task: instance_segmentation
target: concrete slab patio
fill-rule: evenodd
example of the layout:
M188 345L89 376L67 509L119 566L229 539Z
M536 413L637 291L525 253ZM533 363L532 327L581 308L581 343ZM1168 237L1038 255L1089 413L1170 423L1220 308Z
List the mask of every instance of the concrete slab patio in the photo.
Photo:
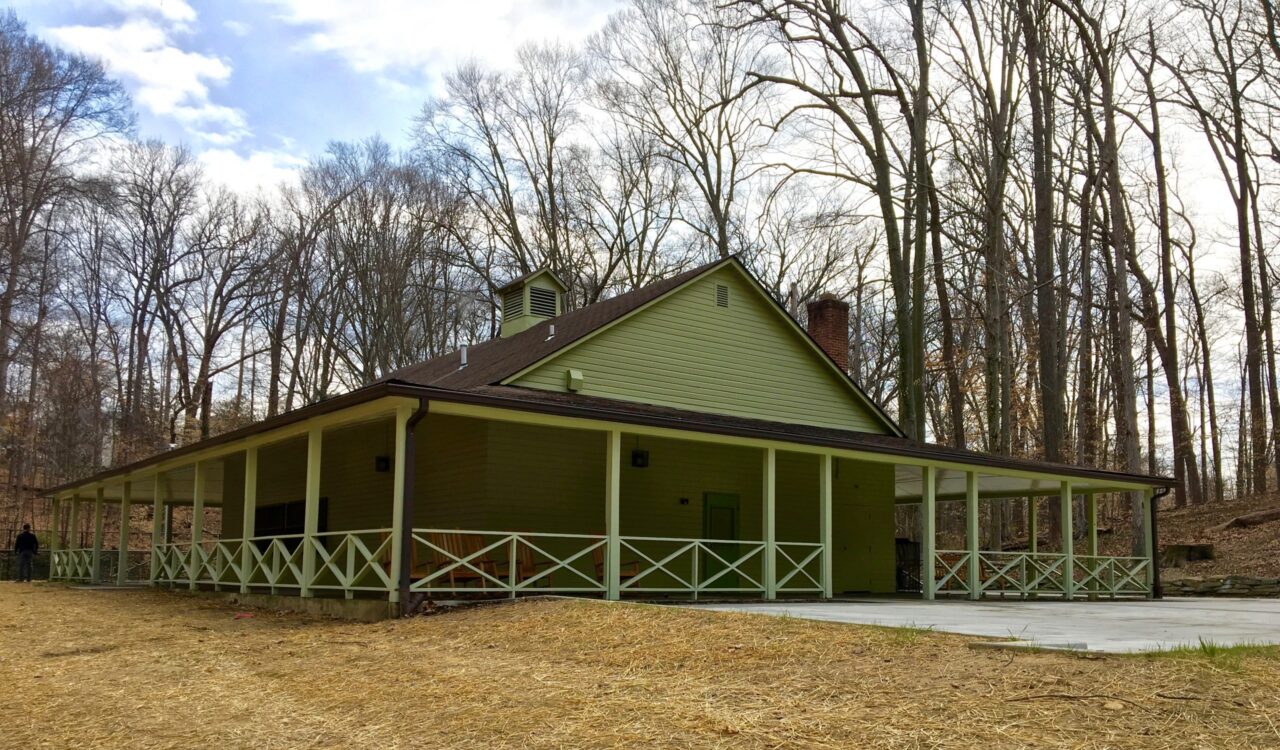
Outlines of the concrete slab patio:
M761 602L694 605L702 609L760 613L839 622L900 627L916 627L979 636L1016 639L1033 645L1115 653L1162 650L1184 645L1197 645L1202 639L1219 645L1280 644L1280 599L1232 599L1180 598L1155 601L996 601L865 599L813 603Z

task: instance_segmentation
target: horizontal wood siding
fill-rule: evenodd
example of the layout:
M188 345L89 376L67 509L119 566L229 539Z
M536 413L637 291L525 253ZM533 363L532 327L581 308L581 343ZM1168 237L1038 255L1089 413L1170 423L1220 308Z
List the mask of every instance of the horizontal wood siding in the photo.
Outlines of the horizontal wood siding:
M819 456L781 451L777 453L776 463L777 471L775 509L775 521L776 537L777 541L820 542L820 484L819 479L820 463Z
M416 449L414 527L421 528L487 529L490 518L485 511L485 502L488 495L485 484L489 471L487 437L490 424L482 420L445 415L430 414L417 424L415 432Z
M848 386L735 269L723 268L690 284L659 303L572 348L515 381L516 385L565 392L568 368L584 372L583 394L717 413L870 432L886 432L876 415L861 402ZM716 305L716 285L729 287L729 307Z
M566 533L599 534L604 532L605 434L598 432L496 422L489 424L488 435L487 497L484 507L486 528L516 531L545 531Z
M890 593L896 589L894 570L894 474L892 465L838 459L834 462L833 503L833 588L835 592L857 592Z
M375 471L375 461L378 456L394 457L394 420L387 418L326 431L323 437L320 494L328 499L328 529L332 531L387 528L391 526L393 472L390 467L385 471Z
M739 495L740 509L738 534L740 539L757 540L762 539L762 458L759 449L633 436L624 434L621 485L621 516L620 527L622 535L697 538L703 537L703 496L706 491ZM649 450L649 467L639 468L631 466L632 449Z

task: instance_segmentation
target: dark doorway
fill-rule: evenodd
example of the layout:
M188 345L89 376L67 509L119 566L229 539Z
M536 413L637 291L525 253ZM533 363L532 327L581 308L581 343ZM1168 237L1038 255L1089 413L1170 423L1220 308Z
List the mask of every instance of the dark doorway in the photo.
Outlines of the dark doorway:
M741 555L739 540L740 498L736 493L704 492L703 497L703 539L716 541L706 543L707 550L703 551L699 563L701 580L705 581L718 574L727 567L724 561L732 563ZM731 572L720 576L710 585L710 589L731 589L739 587L739 576Z

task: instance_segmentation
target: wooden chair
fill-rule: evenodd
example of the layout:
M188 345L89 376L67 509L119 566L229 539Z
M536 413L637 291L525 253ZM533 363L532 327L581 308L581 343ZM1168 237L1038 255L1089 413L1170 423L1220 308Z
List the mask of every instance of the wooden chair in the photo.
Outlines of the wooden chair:
M620 582L624 582L640 575L640 563L637 559L632 561L621 561L619 568L619 574ZM592 553L595 565L596 577L603 582L605 571L604 551L605 547L602 545L593 549Z
M410 551L410 580L420 580L457 562L458 561L434 549L425 550L420 556L418 543L412 543ZM471 535L455 533L431 533L425 538L433 544L459 559L463 559L482 548L482 539ZM484 580L480 574L464 566L459 565L445 574L451 588L457 588L460 583L467 585ZM469 560L469 564L492 575L493 562L484 558ZM390 545L381 559L381 564L389 574L391 566ZM385 533L382 538L387 539Z
M556 563L549 560L536 560L533 549L527 544L517 542L516 549L516 582L522 582L536 576L548 568L555 567ZM505 581L509 579L511 569L509 561L495 562L489 561L492 568L491 574ZM539 579L539 584L545 586L551 586L551 575L546 575Z
M438 552L434 553L434 570L439 570L455 564L459 560L465 559L475 554L485 546L484 539L475 535L450 532L433 534L432 543L446 551L453 559ZM496 577L496 564L486 556L470 559L467 564L471 566L459 565L448 571L447 576L451 588L458 588L460 583L464 586L480 583L482 588L487 581L478 570Z

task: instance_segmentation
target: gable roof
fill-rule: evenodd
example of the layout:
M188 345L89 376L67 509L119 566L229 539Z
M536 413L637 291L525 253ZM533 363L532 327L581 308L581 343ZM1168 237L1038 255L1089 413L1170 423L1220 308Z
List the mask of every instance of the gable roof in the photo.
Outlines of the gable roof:
M355 390L209 438L42 490L40 494L50 496L132 473L160 462L188 455L387 396L402 396L512 409L737 436L768 439L1004 469L1045 472L1088 479L1144 483L1161 487L1177 486L1174 479L983 454L909 439L883 410L845 373L844 378L896 434L884 435L726 415L577 394L537 390L503 384L511 376L613 324L708 273L730 264L747 276L760 294L838 371L844 372L741 262L731 255L641 288L549 319L518 334L469 347L468 366L461 369L458 350L396 371ZM555 336L547 336L551 325L555 325Z
M567 348L589 334L606 326L622 317L728 261L720 260L687 271L638 289L550 318L512 336L494 339L468 347L468 366L462 369L460 350L397 370L374 382L396 382L461 390L498 383L541 359ZM555 327L555 336L548 336L551 325Z
M697 279L718 269L731 266L744 275L750 285L807 344L891 433L900 437L906 435L892 418L830 356L763 286L755 275L735 256L729 256L623 294L550 318L512 336L494 339L467 348L467 367L461 367L461 350L397 370L376 381L461 390L471 390L484 386L504 384L511 378L527 371Z
M517 286L525 284L540 276L548 276L553 282L559 286L562 291L567 290L568 286L552 271L548 268L542 268L527 273L513 279L497 289L497 292L500 293Z

